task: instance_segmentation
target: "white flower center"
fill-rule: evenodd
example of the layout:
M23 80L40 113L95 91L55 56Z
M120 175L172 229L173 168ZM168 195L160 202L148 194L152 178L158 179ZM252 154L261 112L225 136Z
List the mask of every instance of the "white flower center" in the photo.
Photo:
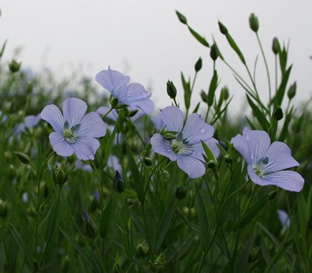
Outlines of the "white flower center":
M71 144L75 143L77 136L77 131L79 130L80 126L80 124L75 125L70 128L68 122L66 121L64 125L63 135L66 141L70 144Z
M172 151L176 154L182 154L185 150L185 145L182 140L177 140L175 139L171 141L170 145L172 149Z
M256 174L261 178L264 176L264 167L268 164L269 160L269 158L268 157L264 157L260 159L257 163L258 164L253 164L253 168Z

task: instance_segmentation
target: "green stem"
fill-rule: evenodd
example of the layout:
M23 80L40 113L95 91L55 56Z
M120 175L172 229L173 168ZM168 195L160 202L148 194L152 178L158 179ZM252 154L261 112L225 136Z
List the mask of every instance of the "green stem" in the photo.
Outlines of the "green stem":
M52 223L49 232L48 237L45 248L40 260L39 267L40 267L43 262L47 252L47 250L50 244L51 240L53 236L56 225L57 218L60 204L60 199L63 185L60 185L59 188L58 194L56 202L54 211L53 212L52 219Z
M270 102L272 97L271 90L271 86L270 75L268 66L266 58L264 52L259 36L257 32L256 31L256 35L260 48L261 52L265 65L267 76L269 91L269 100Z
M100 117L103 119L115 108L111 107L105 114Z

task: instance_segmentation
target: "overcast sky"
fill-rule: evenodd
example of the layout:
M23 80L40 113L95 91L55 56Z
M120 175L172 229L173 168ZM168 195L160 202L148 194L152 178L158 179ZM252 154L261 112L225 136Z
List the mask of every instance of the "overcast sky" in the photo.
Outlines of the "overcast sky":
M146 88L151 87L154 101L159 108L171 104L166 94L166 83L168 79L174 81L182 98L180 72L183 71L186 76L194 74L193 66L198 57L202 56L204 67L198 77L194 97L194 107L201 89L207 90L212 72L212 63L208 56L209 52L192 37L185 26L180 23L175 14L175 10L182 12L188 19L189 24L210 42L215 37L225 57L245 76L243 69L234 53L230 51L224 37L219 34L218 20L224 23L243 51L250 67L253 67L254 60L260 52L254 34L249 29L248 20L250 13L254 12L258 16L260 23L259 33L268 57L272 76L274 69L271 49L272 37L277 36L281 41L290 42L290 63L294 64L291 81L297 80L298 90L298 99L305 100L312 94L312 62L309 58L312 53L312 21L311 16L312 0L252 0L114 0L55 0L51 1L39 0L0 0L1 15L0 20L0 43L8 39L6 58L11 57L15 48L23 47L20 57L24 67L31 67L37 70L48 67L61 77L70 75L70 71L76 70L92 78L101 70L109 67L127 73L133 81L142 83ZM218 62L217 68L222 79L221 86L228 85L231 94L235 94L234 107L244 100L243 91L234 81L231 72ZM267 97L267 87L262 61L259 57L257 78L265 98Z

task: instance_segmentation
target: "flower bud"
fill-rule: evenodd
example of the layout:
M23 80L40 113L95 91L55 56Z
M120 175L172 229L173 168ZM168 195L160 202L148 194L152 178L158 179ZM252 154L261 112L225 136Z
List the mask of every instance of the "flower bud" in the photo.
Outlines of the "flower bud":
M164 253L161 253L154 261L150 261L150 268L152 271L153 272L160 272L164 270L166 261L165 260Z
M187 189L185 185L180 185L182 186L177 187L175 195L177 199L182 200L186 197L187 193Z
M90 212L94 212L95 211L99 208L99 204L98 200L94 197L92 197L94 196L90 197L90 203L89 208L88 206Z
M224 86L221 90L221 96L223 96L223 99L226 100L229 98L229 91L227 86Z
M68 170L67 172L66 167L62 168L62 166L55 166L55 168L53 170L53 179L56 185L62 185L66 183L68 179Z
M177 91L175 86L172 81L169 81L168 79L167 84L167 92L168 96L172 99L175 99L177 94Z
M176 13L180 22L183 24L187 24L187 19L184 15L177 11L176 12Z
M228 33L228 31L226 27L219 21L218 23L220 31L222 34L227 35Z
M273 39L272 46L272 50L275 55L277 55L280 51L281 50L279 42L277 38L275 36Z
M254 13L252 13L249 18L249 25L251 29L255 32L258 32L259 26L258 18L256 17Z
M201 99L206 103L208 102L208 97L206 92L202 90L200 94L201 95Z
M202 66L202 61L201 56L196 63L195 66L195 72L199 72L201 70Z
M209 160L207 164L208 168L213 168L217 165L216 164L213 160Z
M8 211L8 205L7 201L2 201L4 200L0 199L0 217L2 218L6 218Z
M9 64L9 68L12 73L18 72L19 71L21 66L21 62L19 63L17 62L13 59Z
M146 166L151 166L152 164L152 159L148 157L144 157L143 161Z
M116 109L118 105L118 99L111 97L112 98L111 103L111 107L114 109Z
M149 248L148 244L144 241L140 243L139 243L136 248L136 251L139 257L147 257L149 253Z
M216 61L219 55L218 49L216 44L215 43L211 46L210 51L210 56L213 61Z
M167 131L163 130L159 133L167 140L172 140L176 138L176 136L177 132L173 131Z
M229 164L232 164L232 159L227 153L224 158L225 158L225 162Z
M29 156L24 153L18 152L14 152L15 156L16 154L18 158L23 164L29 165L30 164L30 160Z
M96 229L92 222L91 222L88 214L86 213L88 212L83 212L83 216L85 231L86 234L89 238L94 239L97 235Z
M283 117L283 112L281 108L282 107L277 107L274 112L273 115L274 119L278 121L282 119Z
M287 95L288 95L289 100L291 100L296 94L296 92L297 86L295 81L289 88Z
M116 169L115 175L113 181L113 187L116 192L121 193L123 192L125 188L125 184L124 179L120 172L117 170Z
M61 266L61 272L69 272L70 263L70 259L68 255L67 255L62 259Z

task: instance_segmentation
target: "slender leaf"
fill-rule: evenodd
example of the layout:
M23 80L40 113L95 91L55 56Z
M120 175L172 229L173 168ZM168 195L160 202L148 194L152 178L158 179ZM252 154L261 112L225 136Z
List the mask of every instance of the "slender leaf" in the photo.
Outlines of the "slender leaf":
M200 232L202 249L205 250L207 246L208 240L208 229L209 227L207 214L205 206L200 193L197 185L195 183L195 192L196 202L198 213L199 220L200 226Z
M204 46L209 48L210 46L209 44L204 37L200 35L193 29L189 26L188 27L188 28L191 33L196 40Z
M159 228L158 229L155 240L156 244L155 245L155 251L158 252L165 237L169 228L173 216L176 209L176 199L173 195L166 210L163 216L162 217Z

